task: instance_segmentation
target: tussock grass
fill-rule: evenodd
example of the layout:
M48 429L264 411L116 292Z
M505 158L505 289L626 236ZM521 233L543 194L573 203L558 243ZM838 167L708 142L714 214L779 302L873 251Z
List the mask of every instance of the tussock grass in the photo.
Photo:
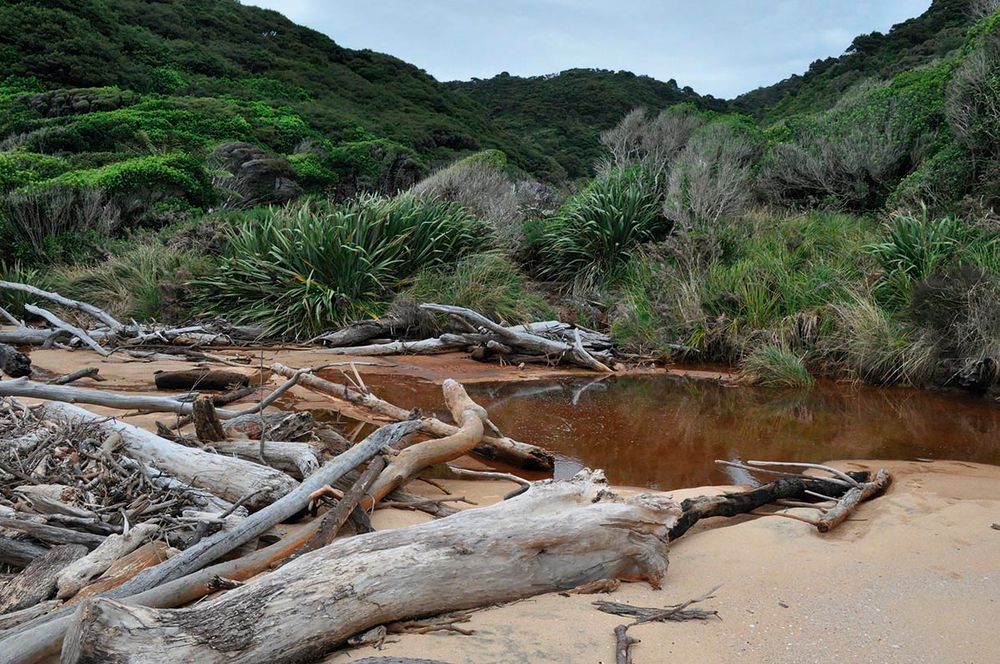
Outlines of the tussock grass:
M470 255L458 261L454 266L424 270L416 275L410 288L405 291L405 296L419 302L434 302L471 308L499 322L513 325L552 318L554 313L541 294L532 289L525 275L500 252L494 251Z
M804 357L784 347L773 345L765 345L758 348L744 358L740 366L741 376L748 382L762 386L771 387L805 388L813 385L814 381L813 377L805 365Z

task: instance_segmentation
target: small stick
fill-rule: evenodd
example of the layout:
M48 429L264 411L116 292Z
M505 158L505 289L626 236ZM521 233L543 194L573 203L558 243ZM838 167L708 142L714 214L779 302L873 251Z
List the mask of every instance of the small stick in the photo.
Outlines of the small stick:
M622 624L615 627L614 631L616 642L616 664L632 664L633 661L630 648L633 645L637 644L641 641L632 637L627 634L628 625Z
M107 380L99 375L99 368L95 367L90 367L69 373L47 381L49 384L58 385L65 385L84 378L90 378L98 382L103 382Z
M800 468L821 470L829 473L839 478L854 487L861 487L860 483L849 475L835 468L820 464L792 462L749 461L746 461L747 465L755 467L766 466Z

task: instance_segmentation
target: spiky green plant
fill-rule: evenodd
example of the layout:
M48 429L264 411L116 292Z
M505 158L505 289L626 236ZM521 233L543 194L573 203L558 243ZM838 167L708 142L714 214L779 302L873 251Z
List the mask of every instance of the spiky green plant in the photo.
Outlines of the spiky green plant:
M420 269L449 263L482 244L486 237L482 224L457 205L409 196L393 198L364 197L348 205L336 206L326 202L304 202L284 208L253 212L230 232L226 253L212 275L194 282L203 292L202 301L207 311L223 314L235 322L260 324L270 333L293 335L312 334L345 322L380 314L389 299Z
M775 345L765 345L758 348L744 358L741 364L741 375L751 383L768 387L788 387L801 388L813 386L814 380L804 363L804 357L784 347Z
M897 214L887 223L882 241L868 247L869 251L884 270L876 292L887 305L899 309L908 301L913 282L930 277L949 262L961 246L967 233L964 224L954 217L928 218L926 211L920 215Z
M673 225L662 215L661 196L648 175L637 169L611 173L594 181L584 190L569 200L556 215L545 223L539 242L543 265L540 271L543 276L562 281L576 281L591 284L620 275L637 245L667 237Z

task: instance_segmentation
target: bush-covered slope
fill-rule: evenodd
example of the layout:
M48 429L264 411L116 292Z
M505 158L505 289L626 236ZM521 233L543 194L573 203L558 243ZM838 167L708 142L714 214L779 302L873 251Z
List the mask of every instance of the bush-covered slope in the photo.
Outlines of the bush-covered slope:
M723 110L727 102L710 97L703 97L689 87L680 88L675 80L664 82L645 76L638 76L630 72L587 69L572 69L555 75L524 78L503 73L491 79L449 83L451 87L462 92L483 105L501 126L513 133L525 137L555 159L570 177L590 176L595 162L602 154L598 139L600 133L612 127L628 112L641 105L655 111L682 103L691 103L702 109Z
M336 143L357 140L359 134L373 134L414 148L423 156L434 159L484 147L502 148L527 169L545 169L548 160L515 137L498 130L474 102L451 91L418 68L386 55L342 48L321 33L296 25L277 12L242 5L234 0L13 0L0 6L0 77L34 77L46 88L90 88L111 86L143 95L157 94L188 100L221 99L288 107L313 131ZM211 118L230 115L225 103L199 102L201 115ZM64 112L78 112L80 107L69 106Z

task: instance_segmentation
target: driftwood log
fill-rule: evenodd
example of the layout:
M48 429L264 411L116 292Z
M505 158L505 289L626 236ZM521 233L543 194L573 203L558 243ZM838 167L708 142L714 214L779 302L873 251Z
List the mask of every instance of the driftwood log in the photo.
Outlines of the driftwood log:
M260 573L286 558L311 539L319 527L319 522L295 528L293 533L274 544L235 561L229 561L204 569L205 565L233 551L306 507L312 494L338 479L382 450L417 430L419 422L408 421L381 428L357 445L330 461L293 492L244 520L237 528L217 533L158 565L144 570L135 577L104 595L110 598L127 598L130 603L169 607L189 602L219 590L218 578L245 579ZM25 664L57 652L70 620L70 610L62 609L28 623L12 634L0 634L0 664Z
M426 310L449 314L465 320L474 326L480 327L498 336L500 341L514 349L527 353L545 356L556 362L564 360L602 373L612 373L612 370L584 348L579 333L575 334L572 343L554 340L526 331L522 332L507 328L472 310L466 308L447 305L425 304L420 307Z
M368 392L363 392L308 374L300 374L299 382L303 386L333 398L341 404L337 409L349 418L372 423L382 423L386 421L403 421L412 417L409 411L385 401ZM487 459L496 460L528 470L553 471L555 458L551 453L541 448L504 437L484 436L482 441L474 448L475 453ZM458 432L458 427L433 418L424 418L421 430L425 433L438 437L451 436ZM276 363L270 366L274 372L289 377L299 373L295 369Z
M603 578L644 579L656 587L667 569L666 533L679 515L678 505L662 497L640 496L622 501L608 492L606 486L584 473L570 481L542 482L520 497L486 508L466 511L449 518L403 529L372 533L341 540L298 559L250 584L190 609L165 610L129 605L106 599L88 599L74 616L63 647L63 662L162 662L166 651L175 661L220 662L300 662L315 658L359 632L394 620L482 606L571 588Z
M96 319L108 327L114 332L124 327L119 321L102 309L86 303L70 299L53 292L45 291L29 285L15 282L0 281L0 289L17 291L52 301L64 307L80 311L87 314Z
M44 554L49 549L29 541L16 539L0 535L0 563L16 567L24 567L28 565L36 558Z
M28 608L40 602L48 599L57 588L57 579L64 569L87 554L87 548L81 545L64 545L54 547L35 559L14 578L0 588L0 614Z
M245 373L230 370L208 369L194 369L179 371L159 371L154 374L154 382L158 390L226 390L246 386L250 379Z

